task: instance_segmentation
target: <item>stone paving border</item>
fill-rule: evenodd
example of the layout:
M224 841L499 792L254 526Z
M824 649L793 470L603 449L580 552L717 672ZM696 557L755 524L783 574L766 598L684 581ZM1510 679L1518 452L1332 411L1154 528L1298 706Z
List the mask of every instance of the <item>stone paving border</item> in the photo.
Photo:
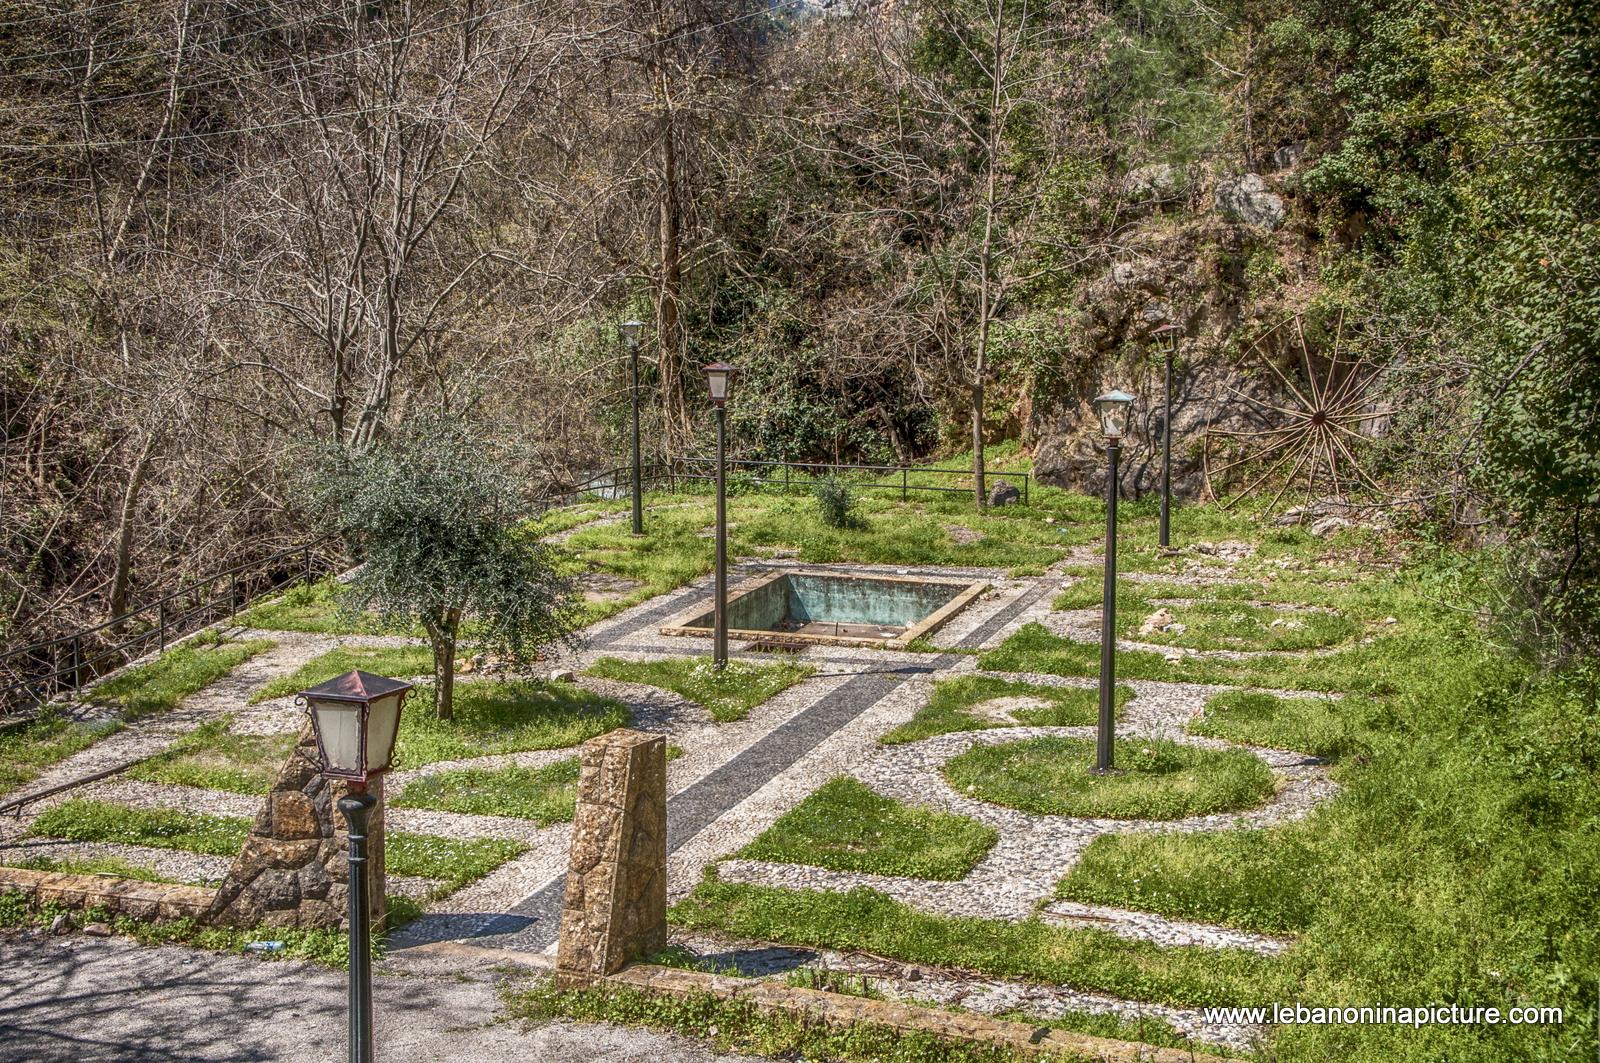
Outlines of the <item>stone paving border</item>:
M34 905L54 904L71 908L104 908L111 914L149 920L199 919L205 915L215 894L213 889L180 884L152 883L103 875L45 872L0 866L0 892L20 891Z
M870 1025L906 1033L926 1034L958 1042L983 1044L1010 1050L1026 1060L1044 1057L1087 1058L1116 1063L1222 1063L1221 1057L1094 1036L964 1012L955 1012L885 1000L876 1000L790 986L785 983L638 964L607 978L604 983L654 994L680 996L708 994L720 1000L747 1003L761 1011L787 1014L846 1028Z

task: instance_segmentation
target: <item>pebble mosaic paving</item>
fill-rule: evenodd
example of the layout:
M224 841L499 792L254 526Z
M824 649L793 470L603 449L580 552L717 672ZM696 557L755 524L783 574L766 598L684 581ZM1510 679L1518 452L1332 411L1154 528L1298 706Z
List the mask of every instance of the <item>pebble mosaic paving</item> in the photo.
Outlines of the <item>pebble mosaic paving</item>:
M714 863L725 881L820 890L870 887L930 913L1094 927L1165 946L1244 949L1271 956L1291 947L1288 940L1144 913L1054 900L1054 886L1098 835L1131 831L1209 831L1276 823L1306 814L1337 791L1323 763L1291 751L1260 749L1186 735L1185 724L1220 687L1135 680L1119 736L1163 738L1209 748L1247 748L1267 764L1277 781L1276 795L1252 810L1159 823L1034 815L977 800L953 790L939 770L944 761L973 746L1042 735L1093 736L1089 727L1008 727L942 734L902 745L881 746L876 739L925 707L937 679L977 671L973 650L992 648L1029 621L1084 642L1098 639L1098 612L1052 612L1064 568L1099 559L1079 550L1043 576L1014 579L1001 570L810 564L807 569L859 574L926 575L988 582L990 589L931 637L929 653L815 645L798 653L817 672L753 710L746 720L717 725L701 707L665 690L581 675L601 655L637 659L710 653L710 639L662 636L657 629L672 616L711 599L709 577L651 600L588 628L579 649L555 663L578 674L577 683L628 704L637 728L665 732L684 752L668 765L670 899L680 899ZM1001 839L962 881L940 882L729 858L827 780L844 773L896 801L970 816L996 829ZM426 913L390 939L391 950L451 939L549 954L557 929L570 827L495 816L390 808L390 828L450 836L508 838L528 846L525 852L473 884L428 902ZM886 960L678 935L678 941L710 956L734 957L743 970L779 956L775 970L818 964L869 974L887 994L997 1013L1016 1009L1048 1017L1073 1009L1159 1017L1196 1038L1245 1048L1254 1030L1206 1027L1197 1012L1019 982L902 968ZM277 644L170 712L138 722L50 769L18 794L29 794L161 749L207 720L232 712L236 731L257 734L293 733L301 721L290 697L248 705L252 691L338 645L396 645L406 638L237 631L240 636L272 638ZM33 803L0 820L0 863L35 857L114 856L182 881L214 881L227 866L222 858L132 846L26 837L30 823L44 808L73 797L240 816L254 815L256 797L110 777ZM571 749L460 759L397 773L390 792L423 775L466 767L543 766L572 755ZM1162 580L1200 585L1231 581L1232 554L1189 574ZM984 673L1031 684L1093 688L1096 681L1020 673ZM785 567L773 559L746 559L731 574L735 582ZM395 891L425 897L436 884L420 879L391 881ZM766 660L734 643L735 656Z

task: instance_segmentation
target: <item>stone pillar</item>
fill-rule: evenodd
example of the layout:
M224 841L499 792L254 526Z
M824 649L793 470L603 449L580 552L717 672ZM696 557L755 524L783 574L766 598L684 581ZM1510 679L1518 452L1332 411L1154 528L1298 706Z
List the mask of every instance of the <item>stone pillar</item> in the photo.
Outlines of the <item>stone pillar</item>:
M619 728L582 744L579 786L560 930L556 975L561 984L580 984L617 972L631 960L660 950L666 943L666 776L665 737Z
M344 923L348 902L347 831L336 802L346 793L345 784L326 780L321 776L314 736L308 721L263 803L242 849L219 888L206 918L209 923L239 927L337 928ZM369 792L379 799L369 818L369 868L371 880L372 925L375 932L382 927L386 912L383 831L382 776L369 782Z

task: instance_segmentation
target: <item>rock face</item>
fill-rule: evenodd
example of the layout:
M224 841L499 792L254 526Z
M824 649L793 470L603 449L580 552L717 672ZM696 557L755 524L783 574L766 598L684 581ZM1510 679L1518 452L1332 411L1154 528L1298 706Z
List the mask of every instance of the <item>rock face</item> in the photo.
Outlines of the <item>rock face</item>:
M627 729L618 729L583 743L580 753L580 777L559 939L556 976L561 984L581 984L615 973L631 960L660 950L666 943L666 738Z
M1258 178L1209 177L1198 167L1191 172L1185 210L1131 223L1099 276L1078 288L1069 311L1059 312L1051 323L1057 337L1053 364L1035 378L1025 414L1025 439L1041 483L1103 496L1106 486L1106 456L1091 398L1115 387L1135 395L1130 425L1121 447L1120 482L1124 497L1137 498L1160 487L1164 352L1153 331L1169 322L1180 326L1174 369L1172 422L1172 483L1175 499L1192 499L1206 495L1206 438L1213 435L1210 472L1216 478L1226 441L1220 432L1262 432L1281 427L1286 419L1275 411L1297 406L1265 359L1292 377L1302 363L1294 329L1282 327L1316 290L1318 255L1307 229L1281 224L1287 205ZM1225 469L1212 485L1223 492L1250 482Z
M990 507L1001 507L1016 504L1021 501L1021 493L1019 489L1004 479L995 482L989 492L988 503Z
M347 832L336 802L347 793L345 785L328 781L321 776L314 736L307 722L267 796L241 852L217 892L206 921L235 927L335 928L343 923L348 903ZM382 927L385 914L382 778L371 780L368 791L379 799L368 819L368 848L373 930Z
M1214 192L1217 209L1231 220L1275 230L1282 225L1286 217L1286 210L1282 198L1268 190L1262 178L1258 174L1249 173L1219 181Z

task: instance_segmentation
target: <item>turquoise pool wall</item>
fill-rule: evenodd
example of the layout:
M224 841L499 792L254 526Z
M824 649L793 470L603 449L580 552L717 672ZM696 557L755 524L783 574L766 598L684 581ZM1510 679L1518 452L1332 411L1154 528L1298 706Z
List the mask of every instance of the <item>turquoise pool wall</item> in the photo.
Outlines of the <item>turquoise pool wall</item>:
M790 617L803 623L817 622L863 623L910 628L955 598L966 588L962 585L938 583L917 584L857 577L840 578L793 573L780 582L787 588L787 606Z
M728 627L748 631L775 630L783 621L872 624L904 628L913 626L959 596L967 586L953 583L915 583L866 577L789 574L735 597L728 604ZM690 619L686 627L711 627L712 615L709 611Z

